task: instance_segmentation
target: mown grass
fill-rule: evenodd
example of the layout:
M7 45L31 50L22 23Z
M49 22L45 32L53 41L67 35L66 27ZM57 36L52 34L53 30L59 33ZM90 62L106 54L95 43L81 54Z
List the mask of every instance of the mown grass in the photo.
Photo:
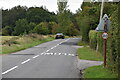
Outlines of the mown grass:
M117 78L117 76L118 75L114 74L106 68L102 67L104 66L102 65L98 66L95 66L87 68L84 72L84 78L113 78ZM113 79L115 80L117 79Z
M15 52L29 48L37 45L48 41L54 40L54 37L49 36L45 36L33 35L35 36L30 37L32 36L21 36L23 37L17 36L20 37L14 40L14 36L12 36L8 37L10 36L6 36L7 39L5 39L5 38L5 36L3 40L2 38L3 42L4 43L6 44L1 45L2 49L0 53L1 54L7 54ZM12 41L12 42L16 42L14 43L10 43L11 42L10 38L11 40L11 37L13 38ZM7 40L7 42L4 41L6 40ZM8 43L9 43L10 44L9 46Z
M77 50L78 56L80 59L91 60L99 61L103 61L103 58L101 54L99 53L97 53L93 50L89 48L91 47L82 47L84 48L80 48Z

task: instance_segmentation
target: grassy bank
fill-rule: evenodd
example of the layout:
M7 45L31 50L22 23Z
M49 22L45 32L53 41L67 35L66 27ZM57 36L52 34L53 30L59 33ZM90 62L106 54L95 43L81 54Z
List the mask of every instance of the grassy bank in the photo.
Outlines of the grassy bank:
M103 65L99 66L95 66L87 68L84 73L84 77L87 78L117 78L117 75L108 70L108 69L103 67ZM113 79L116 80L118 79Z
M91 47L82 47L84 48L79 48L77 52L78 53L78 57L81 59L89 60L102 61L103 61L103 57L98 53L97 53L93 50L89 48Z
M117 78L117 75L116 74L111 72L107 67L105 68L104 69L103 65L99 65L101 66L96 66L90 67L84 70L84 72L83 77L86 78ZM80 59L91 60L99 61L103 61L103 56L99 53L98 53L94 50L89 47L88 46L86 43L82 43L80 40L81 43L77 43L81 46L85 46L82 48L80 48L77 50L78 56Z
M29 48L37 45L48 41L54 40L54 37L52 36L44 36L35 34L33 35L19 36L3 36L2 41L2 46L1 44L2 50L0 53L1 54L8 54L14 52L15 52Z

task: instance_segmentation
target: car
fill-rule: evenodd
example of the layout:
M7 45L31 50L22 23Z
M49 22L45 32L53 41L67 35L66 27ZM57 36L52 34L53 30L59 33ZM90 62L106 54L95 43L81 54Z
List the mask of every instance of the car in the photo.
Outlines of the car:
M64 37L63 33L57 33L55 39L64 39Z

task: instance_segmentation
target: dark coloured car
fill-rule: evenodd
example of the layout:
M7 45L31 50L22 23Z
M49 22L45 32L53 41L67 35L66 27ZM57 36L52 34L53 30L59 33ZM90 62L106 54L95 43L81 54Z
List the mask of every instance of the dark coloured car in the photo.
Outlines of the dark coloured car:
M57 33L55 39L64 39L64 37L63 33Z

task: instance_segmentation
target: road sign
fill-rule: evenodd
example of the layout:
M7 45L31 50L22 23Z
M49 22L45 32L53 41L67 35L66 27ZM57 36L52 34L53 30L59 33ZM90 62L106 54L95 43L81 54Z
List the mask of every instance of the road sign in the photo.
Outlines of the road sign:
M97 32L104 32L104 26L106 23L106 31L107 33L110 29L110 21L107 15L108 14L105 14L98 25L96 29Z
M108 39L108 33L104 32L102 35L102 37L104 40Z

